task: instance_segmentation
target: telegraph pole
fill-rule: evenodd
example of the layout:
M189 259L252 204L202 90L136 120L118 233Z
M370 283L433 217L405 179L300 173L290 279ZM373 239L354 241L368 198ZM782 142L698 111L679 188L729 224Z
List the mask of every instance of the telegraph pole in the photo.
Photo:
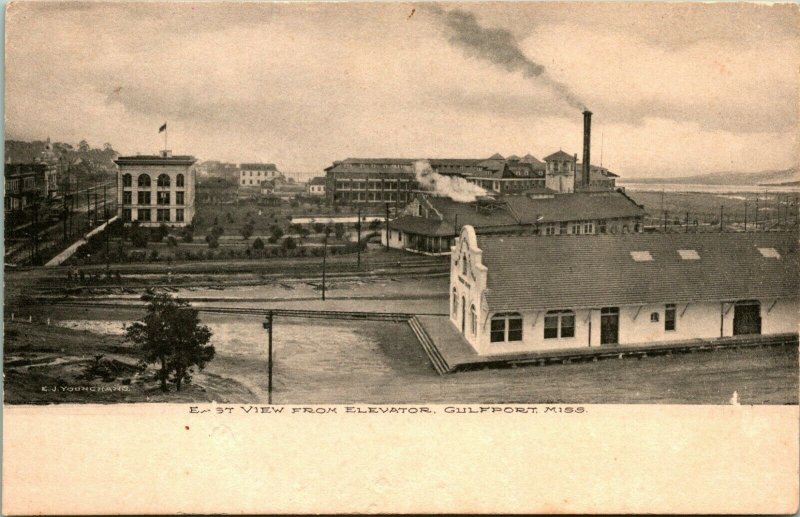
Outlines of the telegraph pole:
M328 235L326 234L324 238L323 253L322 281L322 300L325 301L326 289L326 267L327 245Z
M755 230L758 231L758 219L759 203L759 199L758 194L756 198L755 213L755 220L754 227L755 225Z
M361 262L361 208L359 205L357 213L358 220L357 221L357 268L360 272Z
M386 219L386 249L389 250L389 206L388 201L385 205Z
M745 199L744 206L744 230L746 233L747 229L747 222L748 208L747 199Z
M267 318L263 323L263 328L268 331L268 404L272 405L273 377L273 310L268 310Z
M687 210L686 214L685 225L685 233L688 233L689 223L689 213Z
M664 232L666 235L667 231L667 212L668 211L664 210L663 220L664 228Z
M86 190L87 212L86 210L87 218L87 226L88 230L87 231L91 229L91 218L90 211L91 207L90 194L88 184Z
M723 223L724 211L724 207L722 204L720 207L720 226L719 231L722 232L723 232Z

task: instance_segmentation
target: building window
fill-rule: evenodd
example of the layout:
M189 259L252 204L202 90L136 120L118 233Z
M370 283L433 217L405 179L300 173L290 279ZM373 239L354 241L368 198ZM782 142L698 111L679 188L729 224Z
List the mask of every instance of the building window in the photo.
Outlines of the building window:
M184 192L176 192L175 200L176 204L181 205L185 204L184 203Z
M124 174L122 177L122 181L123 187L131 187L132 185L132 178L131 174Z
M607 233L606 221L604 220L600 220L598 223L599 232L600 234L604 234Z
M471 325L471 329L472 335L477 335L477 313L474 305L471 305L470 309Z
M149 175L147 174L143 174L139 175L137 181L138 188L149 187L151 186L151 180Z
M462 275L466 276L467 274L467 258L466 254L465 254L462 259Z
M561 222L560 225L559 229L559 233L562 235L564 235L568 233L568 223L566 222Z
M140 221L145 221L149 222L151 219L150 209L139 209L137 214L139 222Z
M169 209L158 209L157 212L157 221L162 222L169 222L170 218L170 213Z
M157 195L157 204L162 205L169 205L170 203L170 193L168 192L158 192Z
M545 230L546 235L550 236L551 235L555 235L556 231L556 226L554 223L550 223L546 225Z
M143 192L142 193L141 191L137 193L137 203L140 205L149 205L151 200L151 193L147 191Z
M128 205L132 204L132 192L128 191L124 191L123 194L122 204Z
M178 174L176 177L176 186L179 187L184 187L184 175L182 174Z
M454 316L457 315L458 307L458 302L457 293L455 288L453 288L452 295L452 312Z
M176 209L176 222L184 222L184 209Z
M650 318L652 323L653 322L658 322L659 320L659 313L657 312L652 312Z
M676 330L676 304L667 304L665 308L665 317L664 319L665 331L672 331Z
M522 318L520 314L516 313L505 313L494 315L491 320L490 342L510 342L522 340Z
M131 209L123 209L122 212L122 217L123 221L131 221L132 213Z
M170 179L168 175L166 174L160 174L157 179L157 186L160 187L169 187L170 185Z
M571 226L572 234L576 235L581 233L581 223L579 222L573 222Z
M593 234L594 232L594 224L591 222L585 222L583 225L583 233L586 234Z
M575 321L574 312L569 310L559 310L555 311L548 311L545 317L544 326L544 339L567 338L572 338L575 334Z

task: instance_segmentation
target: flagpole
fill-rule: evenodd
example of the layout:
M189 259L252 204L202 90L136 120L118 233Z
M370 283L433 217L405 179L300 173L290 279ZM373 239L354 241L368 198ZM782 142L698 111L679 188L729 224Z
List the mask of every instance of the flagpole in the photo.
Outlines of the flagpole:
M167 151L168 149L168 128L166 122L165 125L165 145L164 150Z

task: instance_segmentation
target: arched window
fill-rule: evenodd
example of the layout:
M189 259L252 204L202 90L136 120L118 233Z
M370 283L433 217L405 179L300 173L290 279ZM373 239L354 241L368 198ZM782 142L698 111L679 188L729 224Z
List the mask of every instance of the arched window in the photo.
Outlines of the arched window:
M179 187L184 187L184 175L182 174L178 174L176 177L176 186Z
M168 175L164 174L160 174L158 177L157 182L157 186L162 187L169 187L170 185L170 179Z
M510 342L522 340L522 316L518 313L500 313L491 317L491 325L490 342Z
M471 305L470 309L471 323L471 329L472 335L477 335L477 315L476 310L474 305Z
M455 288L453 288L452 293L452 313L454 316L457 314L458 306L458 301L457 292Z
M132 178L131 174L123 174L122 179L123 187L131 187L132 185Z
M146 187L150 187L151 185L151 179L149 175L147 174L142 174L138 176L138 178L137 183L139 188Z
M467 258L466 254L465 254L462 259L462 273L465 277L467 274Z

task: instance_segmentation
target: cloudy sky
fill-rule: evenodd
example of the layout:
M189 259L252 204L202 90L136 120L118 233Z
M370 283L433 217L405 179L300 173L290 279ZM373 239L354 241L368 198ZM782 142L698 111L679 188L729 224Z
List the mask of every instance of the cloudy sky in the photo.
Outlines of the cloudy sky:
M630 178L644 175L675 176L724 170L761 170L798 165L798 94L800 62L800 11L797 7L735 4L651 5L530 3L526 4L329 4L114 4L16 3L7 12L6 99L6 138L59 140L75 143L84 138L97 147L108 141L123 153L154 152L164 146L157 127L168 122L170 149L205 159L276 162L286 172L319 172L334 160L349 157L487 157L494 153L546 155L559 149L581 154L581 104L594 111L593 162L600 163L601 139L604 165Z

